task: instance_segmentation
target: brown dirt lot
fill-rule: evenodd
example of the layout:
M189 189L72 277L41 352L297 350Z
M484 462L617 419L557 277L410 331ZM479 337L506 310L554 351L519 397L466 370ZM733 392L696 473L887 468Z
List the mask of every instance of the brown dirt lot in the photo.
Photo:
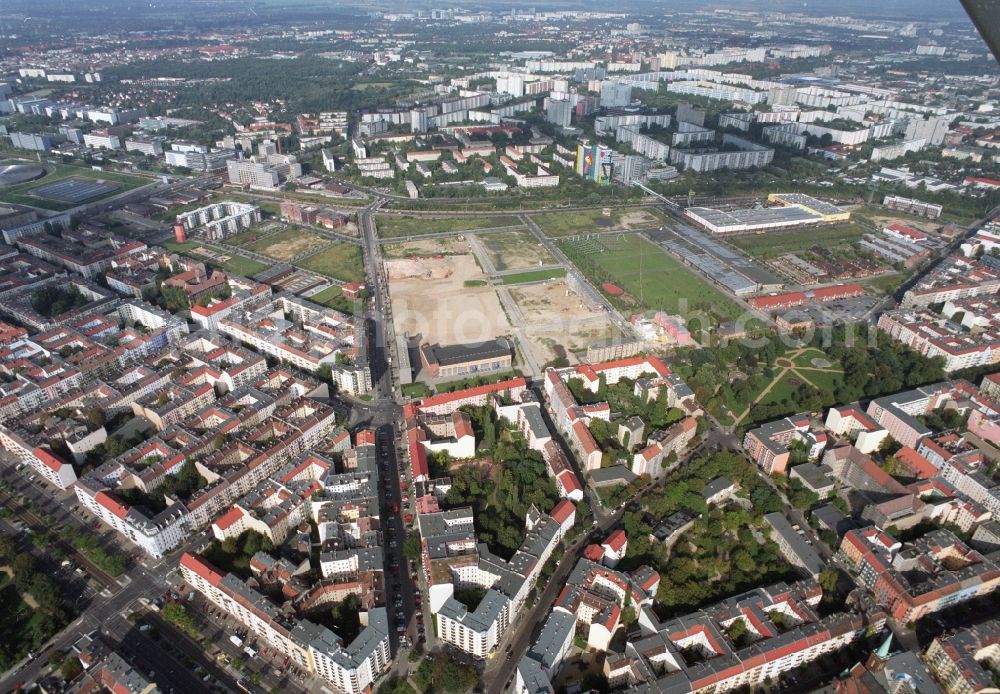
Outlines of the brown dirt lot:
M418 240L405 243L386 244L382 246L382 254L386 259L407 258L414 256L423 256L441 254L467 254L471 252L468 241L454 237L443 237Z
M895 223L929 233L935 233L942 224L941 220L918 220L910 218L894 217L890 215L872 215L871 219L873 223L880 227L888 226Z
M594 342L619 336L619 332L601 310L592 311L574 291L570 290L565 281L560 280L538 284L509 288L510 293L522 313L526 328L525 333L539 363L545 363L559 356L556 346L560 345L569 352L585 350L588 345ZM569 360L575 363L575 358L568 353Z
M530 233L526 231L512 231L489 234L479 234L479 238L487 250L490 261L498 271L536 267L540 264L552 264L556 261L538 240Z
M538 362L543 364L559 356L554 346L560 345L567 351L566 355L572 365L580 362L572 352L584 352L589 345L596 342L620 337L620 331L607 321L593 320L587 323L581 323L571 332L557 330L553 331L541 331L529 329L525 333Z
M577 293L571 290L565 281L560 280L517 287L510 287L509 291L521 310L527 325L536 325L559 321L569 321L590 318L601 313L592 310L584 303Z
M653 212L645 210L633 210L622 214L617 224L611 228L617 229L630 230L634 228L644 228L662 221L662 218Z
M494 289L490 286L466 287L465 281L486 279L472 256L473 255L447 255L442 258L400 259L386 260L394 324L398 335L405 331L409 335L422 334L424 340L444 344L476 342L510 334L511 328Z

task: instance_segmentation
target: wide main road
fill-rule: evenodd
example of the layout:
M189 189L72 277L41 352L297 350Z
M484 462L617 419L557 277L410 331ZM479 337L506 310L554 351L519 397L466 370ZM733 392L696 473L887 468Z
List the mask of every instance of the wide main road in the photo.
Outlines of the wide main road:
M408 636L415 637L413 621L416 591L404 554L405 526L403 519L405 505L402 500L402 490L405 477L396 449L397 426L402 414L402 409L395 399L391 356L394 339L389 318L389 297L373 215L386 201L381 198L358 212L359 232L363 248L366 274L371 292L371 304L366 323L368 332L369 358L373 384L371 418L368 423L376 432L377 456L380 467L380 475L385 486L382 514L386 520L384 537L387 566L386 602L391 621L397 628L402 627ZM398 646L397 632L393 632L393 638Z

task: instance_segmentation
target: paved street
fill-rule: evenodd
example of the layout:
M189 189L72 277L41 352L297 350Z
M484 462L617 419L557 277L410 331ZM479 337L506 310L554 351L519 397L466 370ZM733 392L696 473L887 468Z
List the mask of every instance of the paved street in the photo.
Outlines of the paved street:
M371 298L371 308L368 314L369 338L369 355L373 384L372 402L369 426L375 429L380 473L386 496L382 513L386 521L383 539L386 546L386 605L396 630L392 636L397 663L406 656L405 649L401 649L401 636L405 636L411 643L417 640L418 627L414 609L416 590L404 552L405 528L403 517L414 497L408 470L401 462L397 450L399 433L397 426L403 413L395 398L396 389L391 362L391 347L394 341L390 322L388 288L381 261L381 250L376 237L372 214L386 201L378 200L359 212L358 219ZM410 502L403 502L403 489L408 492Z

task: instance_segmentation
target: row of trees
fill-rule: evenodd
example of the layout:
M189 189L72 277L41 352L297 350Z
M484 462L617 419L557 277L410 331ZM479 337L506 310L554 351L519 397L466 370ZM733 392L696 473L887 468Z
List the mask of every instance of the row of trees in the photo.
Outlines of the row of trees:
M74 530L68 529L61 534L62 539L68 539L70 544L90 561L107 574L114 576L118 576L124 573L126 566L125 561L119 553L110 553L100 546L98 539L94 535L87 533L79 533Z
M19 660L27 653L38 648L69 621L73 615L72 611L63 604L62 592L54 580L41 571L34 556L28 553L19 553L15 538L0 535L0 564L8 567L13 575L11 585L2 585L8 580L6 572L0 578L0 670L6 670ZM26 604L28 595L34 604L30 610Z

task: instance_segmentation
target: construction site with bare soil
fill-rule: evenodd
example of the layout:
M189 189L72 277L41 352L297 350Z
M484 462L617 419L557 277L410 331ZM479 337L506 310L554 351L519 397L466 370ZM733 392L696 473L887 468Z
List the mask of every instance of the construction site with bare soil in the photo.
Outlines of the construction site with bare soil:
M471 254L412 256L404 258L387 259L385 263L389 286L394 324L398 334L422 335L423 340L443 344L472 343L487 340L510 333L511 326L494 289L486 283L486 278Z

